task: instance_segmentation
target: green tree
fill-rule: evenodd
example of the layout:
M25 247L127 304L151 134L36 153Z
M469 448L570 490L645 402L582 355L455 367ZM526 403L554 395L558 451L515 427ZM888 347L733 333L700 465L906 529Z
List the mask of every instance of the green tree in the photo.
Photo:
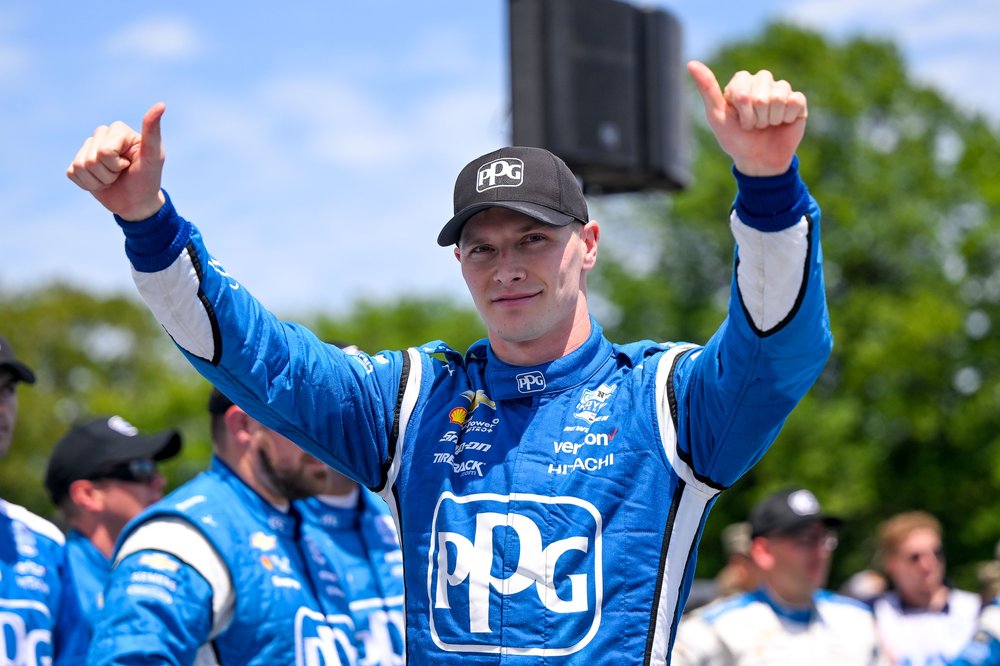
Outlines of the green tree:
M850 518L841 552L835 560L834 582L869 562L876 523L896 511L920 507L940 516L946 528L946 548L961 583L972 585L972 564L989 557L1000 534L1000 372L1000 349L992 330L1000 300L1000 147L997 132L986 119L966 113L908 75L902 56L891 43L861 37L836 44L813 31L776 23L751 40L724 47L709 63L723 80L739 69L768 69L808 94L810 114L806 137L800 150L801 172L821 206L826 279L836 349L817 386L792 415L770 453L721 500L707 526L699 572L709 576L721 563L717 537L725 523L743 518L754 501L783 485L802 484L814 490L828 509ZM597 209L613 213L632 206L634 219L621 229L623 242L610 244L593 282L609 317L608 333L616 339L651 337L705 341L724 315L732 269L732 240L725 222L734 191L728 163L705 126L700 109L691 108L695 122L692 188L675 196L633 197L632 202L598 201Z
M42 515L56 515L41 484L50 449L75 420L117 413L146 433L176 427L185 435L182 455L162 466L170 484L182 482L204 467L209 455L208 430L203 411L208 386L185 362L144 306L125 296L97 296L62 283L17 294L0 293L0 326L22 358L36 371L36 384L19 386L20 410L11 450L0 464L0 485L4 499L24 505Z

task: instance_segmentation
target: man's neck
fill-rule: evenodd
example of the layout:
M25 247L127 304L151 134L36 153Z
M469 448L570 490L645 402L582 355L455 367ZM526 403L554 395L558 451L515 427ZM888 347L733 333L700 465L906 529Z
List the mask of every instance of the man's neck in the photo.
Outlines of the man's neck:
M942 585L934 590L926 592L918 592L904 596L901 592L900 598L904 606L911 608L920 609L935 612L941 611L947 606L949 594L949 587Z
M763 586L766 594L770 597L773 602L779 606L789 610L802 611L810 608L813 603L813 591L804 594L798 591L794 592L787 590L780 592L770 584L765 583Z
M90 541L95 547L100 552L107 558L111 557L118 534L116 533L112 534L105 524L98 523L87 525L78 522L71 524L74 529Z
M568 355L586 342L592 330L592 323L585 307L563 331L555 331L535 340L521 341L507 341L495 335L490 334L490 344L496 357L510 365L517 366L533 366L550 362Z

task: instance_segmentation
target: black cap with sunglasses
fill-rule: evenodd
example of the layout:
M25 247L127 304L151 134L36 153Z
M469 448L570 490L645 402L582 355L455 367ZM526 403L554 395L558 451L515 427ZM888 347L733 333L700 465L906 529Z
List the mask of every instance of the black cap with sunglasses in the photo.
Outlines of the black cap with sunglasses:
M129 481L148 482L156 471L155 463L175 456L181 450L181 435L175 429L152 434L140 434L138 429L123 418L116 415L98 418L73 425L54 447L48 463L44 483L54 504L60 504L68 493L70 485L77 480L115 479Z
M838 528L842 523L841 519L823 513L819 503L813 493L803 488L791 488L774 493L760 502L752 509L749 519L752 538L793 533L818 521L829 528Z

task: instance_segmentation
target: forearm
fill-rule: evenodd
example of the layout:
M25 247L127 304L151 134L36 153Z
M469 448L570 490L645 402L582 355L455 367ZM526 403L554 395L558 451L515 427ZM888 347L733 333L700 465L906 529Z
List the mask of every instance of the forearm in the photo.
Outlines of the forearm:
M685 397L690 418L680 425L697 470L724 487L730 485L763 455L787 417L817 379L828 358L832 344L824 290L819 239L819 211L793 166L784 176L752 179L738 176L741 188L730 223L737 241L736 265L727 320L702 351L678 376L678 394Z
M119 222L126 236L126 250L133 267L133 276L140 294L160 323L199 373L257 419L286 436L316 456L369 485L377 483L381 470L378 446L385 447L386 411L373 374L337 347L320 342L307 328L278 320L209 254L197 229L178 214L169 200L151 219L135 222ZM333 444L351 446L351 451L333 450ZM343 417L344 411L352 413L349 424Z

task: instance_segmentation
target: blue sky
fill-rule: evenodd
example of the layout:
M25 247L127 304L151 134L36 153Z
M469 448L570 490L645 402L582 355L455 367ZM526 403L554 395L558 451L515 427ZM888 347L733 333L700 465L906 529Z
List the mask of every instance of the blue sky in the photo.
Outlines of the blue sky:
M168 104L163 126L167 161L163 182L181 213L200 226L214 255L256 295L280 315L345 311L355 300L423 293L446 294L469 304L455 260L433 240L450 213L454 176L469 159L509 142L506 0L457 0L263 3L220 1L46 3L35 0L3 0L0 17L0 289L13 292L61 278L99 292L133 291L119 232L104 209L66 179L63 171L95 126L119 119L137 127L144 111L158 100ZM836 39L861 32L890 38L900 46L914 75L938 88L958 104L1000 118L1000 4L992 0L761 0L741 2L663 0L653 3L673 13L683 25L685 58L707 58L725 41L754 35L772 18L798 21Z

